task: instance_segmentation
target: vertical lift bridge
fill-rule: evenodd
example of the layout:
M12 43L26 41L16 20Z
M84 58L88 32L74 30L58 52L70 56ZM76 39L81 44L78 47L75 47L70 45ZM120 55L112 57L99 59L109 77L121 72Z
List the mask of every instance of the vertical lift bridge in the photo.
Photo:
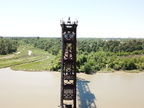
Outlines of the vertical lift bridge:
M69 17L67 22L61 20L60 24L62 28L62 56L61 63L62 67L61 74L61 97L60 108L76 108L76 30L78 23L78 21L71 22L70 19Z

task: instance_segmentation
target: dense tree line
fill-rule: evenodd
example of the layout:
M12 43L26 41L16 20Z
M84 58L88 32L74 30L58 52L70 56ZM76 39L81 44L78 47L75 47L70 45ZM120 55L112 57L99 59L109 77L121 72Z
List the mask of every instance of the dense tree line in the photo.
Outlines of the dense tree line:
M2 38L1 36L0 40L1 44L0 44L3 49L7 48L7 47L4 46L9 46L8 48L9 48L12 47L13 49L18 47L18 45L20 46L24 46L28 45L35 46L33 47L38 48L49 52L50 53L54 54L52 55L57 55L61 47L61 39L59 38L48 38L32 37L8 37L4 38L4 37ZM6 54L10 53L9 51L8 53L4 53ZM14 52L17 50L12 51Z
M87 53L94 52L103 51L108 52L106 51L111 52L117 53L120 52L132 52L138 50L144 50L144 40L142 39L131 39L127 40L123 39L119 40L121 39L114 40L110 40L94 39L78 39L78 50L84 52L89 52Z
M144 70L144 39L106 39L86 38L78 38L77 41L77 71L79 71L89 73L94 72L105 69L108 70L133 70L135 69ZM0 41L0 54L8 54L16 51L18 46L25 45L31 45L35 47L35 48L39 48L49 52L56 56L55 60L51 62L54 64L53 65L52 70L58 71L61 67L60 63L59 62L61 58L61 39L59 38L53 38L27 37L20 37L6 38L2 38L1 36Z
M18 37L14 39L20 40L19 41L20 45L32 45L36 48L38 48L49 52L50 53L54 54L52 55L57 55L61 47L61 43L60 38L47 38L33 37L34 38L30 37Z
M48 38L46 39L38 39L38 40L33 42L34 46L34 47L42 49L49 52L50 53L54 54L52 55L57 55L61 47L61 43L60 38Z
M144 57L143 53L142 55L133 55L133 53L128 53L131 55L127 56L119 56L115 53L109 52L93 52L87 55L83 54L78 55L77 60L77 65L78 71L89 73L94 72L105 69L106 70L133 70L137 69L140 70L144 70ZM144 54L144 51L143 52Z
M144 68L144 59L143 61L144 55L144 40L142 39L117 39L111 40L103 39L78 39L77 44L77 71L89 73L94 72L105 69L108 70L132 70L136 69L143 70ZM58 60L59 62L58 57L55 62L56 63L53 67L53 70L57 70L60 69L60 65L58 62Z
M0 37L0 55L4 55L12 53L17 51L18 43L16 40L4 38Z

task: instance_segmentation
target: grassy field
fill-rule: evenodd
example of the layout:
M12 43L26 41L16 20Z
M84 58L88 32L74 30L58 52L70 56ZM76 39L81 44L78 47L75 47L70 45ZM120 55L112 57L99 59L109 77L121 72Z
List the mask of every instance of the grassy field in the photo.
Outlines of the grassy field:
M0 56L0 68L12 67L11 68L11 69L16 70L35 71L48 70L50 70L51 66L52 66L51 62L55 57L55 56L45 51L38 49L35 48L31 46L22 46L20 47L19 47L17 52L13 54L10 55ZM31 55L28 55L29 50L30 51L32 51ZM11 56L12 55L14 56Z

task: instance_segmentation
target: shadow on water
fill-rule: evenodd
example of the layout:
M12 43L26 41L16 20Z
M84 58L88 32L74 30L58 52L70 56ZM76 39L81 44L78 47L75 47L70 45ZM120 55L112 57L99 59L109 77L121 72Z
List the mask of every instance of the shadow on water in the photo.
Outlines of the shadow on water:
M92 93L91 92L89 87L88 84L90 81L86 81L86 80L81 78L77 78L77 82L78 96L78 102L79 108L97 108L95 102L96 99L94 94Z

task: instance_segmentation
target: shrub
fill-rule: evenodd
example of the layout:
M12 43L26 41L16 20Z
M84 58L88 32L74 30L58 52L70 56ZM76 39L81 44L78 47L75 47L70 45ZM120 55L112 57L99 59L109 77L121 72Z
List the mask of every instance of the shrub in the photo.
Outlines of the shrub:
M84 68L84 72L87 74L91 74L92 72L92 67L89 63L85 63Z

